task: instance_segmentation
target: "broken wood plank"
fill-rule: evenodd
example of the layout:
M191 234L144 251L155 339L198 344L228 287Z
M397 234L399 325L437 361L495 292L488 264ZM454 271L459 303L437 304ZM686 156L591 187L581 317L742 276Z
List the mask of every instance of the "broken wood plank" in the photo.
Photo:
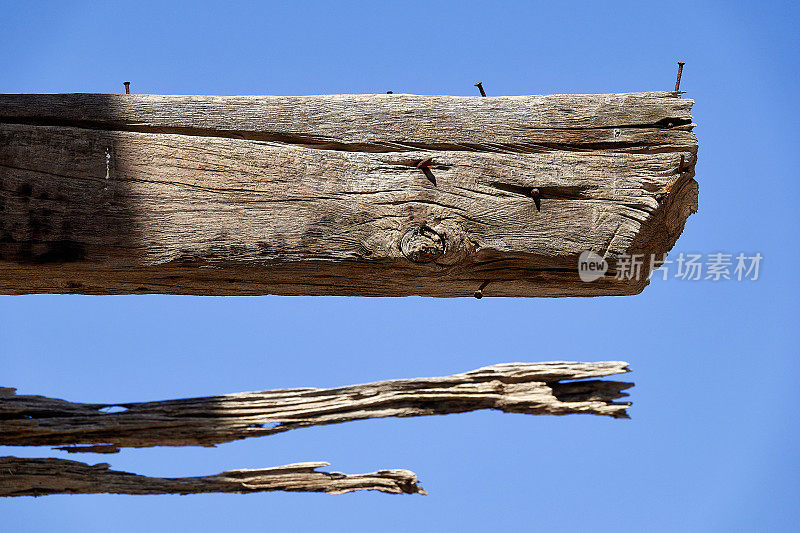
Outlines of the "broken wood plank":
M615 266L620 256L634 254L661 259L681 234L687 217L697 209L697 185L693 178L697 152L691 114L692 101L664 92L622 94L485 97L393 95L271 96L230 97L131 95L0 95L0 293L152 293L238 295L279 294L399 296L405 295L470 296L485 282L485 296L582 296L636 294L647 285L647 277L617 279ZM581 282L577 272L579 254L590 249L606 259L612 268L596 282Z
M0 445L19 446L60 445L64 451L112 453L123 447L214 445L239 439L275 434L298 428L339 423L372 418L439 415L489 409L512 413L562 415L571 414L593 414L627 419L628 402L615 402L632 383L591 379L630 371L624 361L589 363L564 362L499 364L452 376L393 380L328 389L308 388L286 389L154 402L107 404L76 403L39 396L18 395L10 388L0 389Z
M351 475L335 472L317 472L317 468L328 466L328 462L308 462L263 469L244 469L228 471L215 475L194 477L172 478L149 477L126 472L111 470L109 464L103 463L92 465L63 459L45 458L26 459L13 457L0 457L0 496L39 496L53 494L86 494L105 493L138 495L216 493L246 493L272 491L307 492L323 492L331 494L341 494L361 490L373 490L393 494L427 494L418 484L418 479L413 472L401 469L383 470L371 473Z

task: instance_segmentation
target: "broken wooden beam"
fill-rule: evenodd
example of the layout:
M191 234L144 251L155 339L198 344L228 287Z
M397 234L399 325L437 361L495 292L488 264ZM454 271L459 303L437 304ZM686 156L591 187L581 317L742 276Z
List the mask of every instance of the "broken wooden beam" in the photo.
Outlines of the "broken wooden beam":
M393 494L427 494L418 484L417 476L411 471L399 469L378 471L373 473L350 475L337 472L317 472L317 468L328 466L328 462L308 462L263 469L244 469L228 471L215 475L194 477L172 478L149 477L110 469L107 463L91 465L69 460L50 458L32 458L0 457L0 496L38 496L54 494L84 494L105 493L139 495L213 493L246 493L272 491L307 492L323 492L331 494L341 494L361 490L373 490Z
M123 294L144 293L235 295L284 294L291 295L472 296L480 285L485 296L580 296L636 294L647 284L647 276L615 276L619 257L636 254L661 260L682 232L687 217L697 209L697 183L693 180L697 150L691 114L692 101L667 92L619 94L488 97L421 96L397 94L309 96L177 96L76 94L0 95L0 294L51 293ZM611 269L594 282L582 282L578 274L578 256L592 250L607 261Z
M239 439L275 434L298 428L339 423L372 418L438 415L492 409L513 413L562 415L571 414L592 414L626 419L629 402L615 402L632 383L591 379L630 371L624 361L588 363L564 362L499 364L451 376L392 380L329 389L305 388L252 392L197 398L138 403L100 404L76 403L39 396L16 395L13 388L0 388L0 445L13 446L60 445L64 451L112 453L123 447L176 446L210 446Z

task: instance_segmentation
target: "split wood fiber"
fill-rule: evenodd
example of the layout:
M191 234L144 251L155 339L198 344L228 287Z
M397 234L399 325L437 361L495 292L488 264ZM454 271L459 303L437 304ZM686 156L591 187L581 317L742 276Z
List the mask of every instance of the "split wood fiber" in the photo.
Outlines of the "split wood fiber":
M317 472L317 468L330 465L325 462L299 463L264 469L242 469L223 472L217 475L179 478L158 478L111 470L106 462L93 465L63 459L0 457L0 496L39 496L53 494L83 494L106 493L140 495L209 493L218 492L248 493L270 491L344 493L361 490L373 490L393 494L427 494L418 484L417 475L407 470L383 470L373 473L350 475L337 472Z
M628 402L615 402L632 383L592 379L630 371L624 361L586 363L564 362L498 364L451 376L392 380L329 389L309 388L285 389L207 397L138 403L102 404L77 403L40 396L16 395L13 388L0 388L0 445L13 446L57 445L70 452L114 453L122 447L177 446L210 446L239 439L275 434L299 428L374 418L440 415L486 409L538 415L588 414L627 418Z

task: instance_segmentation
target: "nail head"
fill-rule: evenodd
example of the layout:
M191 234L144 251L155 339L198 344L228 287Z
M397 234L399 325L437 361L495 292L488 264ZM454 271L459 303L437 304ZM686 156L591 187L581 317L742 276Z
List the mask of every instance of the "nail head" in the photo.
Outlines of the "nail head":
M416 166L418 169L422 169L427 167L431 164L432 160L432 157L428 157L419 162Z

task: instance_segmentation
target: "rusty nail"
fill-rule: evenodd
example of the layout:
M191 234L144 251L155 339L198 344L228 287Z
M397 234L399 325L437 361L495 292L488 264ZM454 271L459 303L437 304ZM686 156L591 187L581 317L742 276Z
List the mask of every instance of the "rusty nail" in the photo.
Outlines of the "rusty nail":
M416 168L422 171L425 175L428 180L436 187L436 179L430 169L428 168L432 161L432 157L429 157L422 160L416 164Z
M676 83L675 88L675 93L679 93L680 91L680 85L682 74L683 68L685 64L685 62L678 62L678 70Z
M537 211L541 211L541 207L540 190L537 188L532 188L529 193L530 197L534 200L534 203L537 209Z
M126 81L122 83L124 83L125 89L126 94L130 94L130 81Z
M490 282L490 280L485 280L481 285L474 293L474 297L477 299L481 299L483 296L483 290Z
M486 97L486 94L482 86L482 82L478 82L473 85L476 86L479 90L482 97Z
M422 169L426 168L430 165L432 161L432 157L428 157L420 161L416 166L417 168L422 170Z

